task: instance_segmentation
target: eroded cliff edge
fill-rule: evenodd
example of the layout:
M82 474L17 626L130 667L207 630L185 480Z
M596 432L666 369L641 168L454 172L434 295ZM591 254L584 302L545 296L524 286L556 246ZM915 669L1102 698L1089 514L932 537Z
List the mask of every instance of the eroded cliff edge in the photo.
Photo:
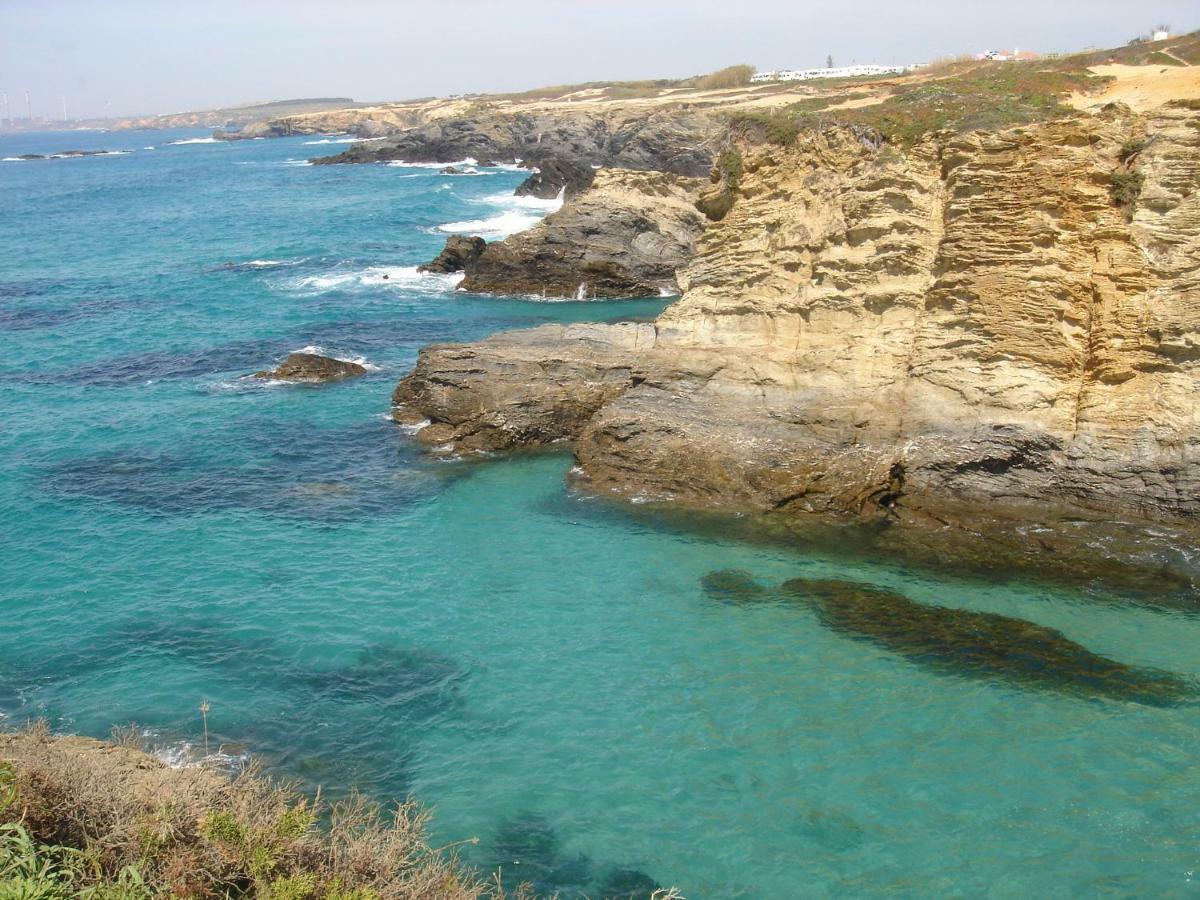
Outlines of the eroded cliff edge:
M843 128L804 133L792 148L743 148L744 171L731 212L701 235L695 259L679 276L685 294L653 324L538 328L472 344L428 347L394 394L398 419L430 421L420 439L465 450L499 450L569 441L595 489L726 509L859 514L879 510L935 519L966 504L988 509L1050 505L1165 520L1193 520L1200 511L1200 409L1196 397L1200 360L1200 113L1180 104L1142 117L1122 110L994 133L930 136L904 153ZM1123 207L1114 200L1114 173L1131 171L1142 177L1141 194Z

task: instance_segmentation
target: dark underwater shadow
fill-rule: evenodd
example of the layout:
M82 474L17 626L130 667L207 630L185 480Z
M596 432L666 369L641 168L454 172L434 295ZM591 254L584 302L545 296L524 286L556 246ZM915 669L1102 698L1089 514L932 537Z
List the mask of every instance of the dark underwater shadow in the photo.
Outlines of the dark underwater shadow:
M353 787L391 799L408 795L423 733L433 726L462 720L465 711L462 687L470 674L470 664L419 645L375 643L321 662L297 657L290 647L265 634L240 635L219 618L191 612L148 620L137 615L69 648L48 653L35 649L9 660L0 675L0 710L21 715L21 695L97 676L159 658L208 672L226 702L213 704L209 717L211 747L215 751L223 744L262 762L270 769L340 797ZM133 700L131 716L139 725L149 727L158 739L191 746L195 756L203 728L191 698L182 698L179 713L164 720L158 712L139 713Z
M528 813L501 820L494 831L475 854L482 872L500 871L507 885L531 884L537 896L587 897L608 900L647 900L664 887L647 874L632 867L607 864L598 867L587 854L565 852L560 836L543 816Z
M997 614L922 604L894 591L861 583L836 580L791 579L775 590L764 586L743 570L718 570L701 578L702 591L713 600L742 607L760 604L775 604L811 610L824 627L847 638L872 644L936 674L966 677L1089 699L1122 701L1157 707L1170 707L1196 703L1200 696L1196 682L1169 672L1124 664L1095 653L1066 637L1062 632L1021 619Z
M632 504L619 499L585 493L568 487L541 501L536 508L539 513L583 525L677 535L694 542L737 543L891 567L902 572L1029 588L1033 596L1040 587L1071 591L1082 600L1200 616L1200 572L1178 549L1188 545L1193 533L1157 525L1064 518L1023 525L1004 520L974 522L973 529L933 528L888 518L856 519L812 516L735 515L672 506L668 503Z
M45 468L39 478L41 488L54 497L108 502L156 516L180 516L241 509L284 518L329 525L390 514L437 496L450 480L464 476L469 469L426 461L405 433L393 423L378 419L338 428L322 428L305 421L253 418L236 421L224 438L210 436L205 442L209 453L111 453L59 462Z

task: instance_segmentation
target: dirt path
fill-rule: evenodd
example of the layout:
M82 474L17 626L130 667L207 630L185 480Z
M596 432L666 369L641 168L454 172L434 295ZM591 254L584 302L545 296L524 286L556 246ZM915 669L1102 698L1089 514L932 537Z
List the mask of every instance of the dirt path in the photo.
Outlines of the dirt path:
M1188 66L1134 66L1115 64L1091 67L1090 72L1115 79L1098 93L1075 93L1069 99L1070 104L1081 110L1093 110L1111 102L1122 102L1139 112L1156 108L1171 100L1200 98L1200 67Z

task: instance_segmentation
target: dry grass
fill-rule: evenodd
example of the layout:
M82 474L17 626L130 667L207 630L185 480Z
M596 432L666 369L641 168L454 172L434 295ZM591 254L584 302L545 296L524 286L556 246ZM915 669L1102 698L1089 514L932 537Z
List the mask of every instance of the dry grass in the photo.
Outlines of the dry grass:
M0 896L141 898L146 897L261 897L279 900L389 900L502 898L507 895L498 881L486 885L457 861L452 848L432 849L426 839L427 814L411 801L387 813L378 805L358 795L327 808L302 796L293 786L273 781L252 768L231 779L205 768L172 769L131 746L136 734L127 730L116 733L114 743L50 735L40 725L20 733L0 734L0 818L8 844L0 843Z

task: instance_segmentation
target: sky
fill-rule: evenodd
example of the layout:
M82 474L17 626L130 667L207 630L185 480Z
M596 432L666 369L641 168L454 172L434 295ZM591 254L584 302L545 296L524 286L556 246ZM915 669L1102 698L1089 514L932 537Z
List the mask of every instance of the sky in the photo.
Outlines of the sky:
M360 0L191 0L0 0L0 91L7 92L13 116L23 115L28 90L36 117L60 118L62 97L71 118L160 114L287 98L337 96L363 101L392 100L466 92L495 92L594 80L686 77L744 61L763 69L808 67L825 63L910 63L1010 47L1046 52L1121 45L1163 22L1179 33L1200 28L1200 3L1195 0L893 0L724 0L442 0L435 2Z

